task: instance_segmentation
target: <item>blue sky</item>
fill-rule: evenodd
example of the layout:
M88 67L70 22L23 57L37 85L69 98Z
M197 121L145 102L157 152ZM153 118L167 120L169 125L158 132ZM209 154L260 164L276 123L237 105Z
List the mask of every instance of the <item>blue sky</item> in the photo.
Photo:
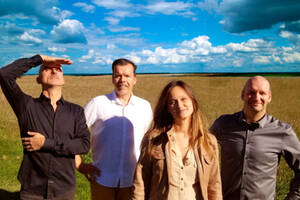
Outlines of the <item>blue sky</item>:
M188 0L167 1L161 0L91 0L87 1L73 0L0 0L0 67L8 64L18 58L31 56L37 54L42 54L70 58L74 64L64 68L65 73L110 73L112 60L122 57L130 59L138 65L138 73L176 72L300 72L300 0L202 0L198 1ZM35 73L36 69L30 72Z

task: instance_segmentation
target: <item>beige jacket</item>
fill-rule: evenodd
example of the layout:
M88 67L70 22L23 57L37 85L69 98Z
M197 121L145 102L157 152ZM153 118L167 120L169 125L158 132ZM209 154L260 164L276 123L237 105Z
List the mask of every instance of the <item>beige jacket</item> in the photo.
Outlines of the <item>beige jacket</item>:
M166 200L168 196L168 175L172 170L167 167L170 166L167 159L169 144L167 133L163 133L153 138L150 141L152 146L150 154L148 152L148 147L143 149L136 168L133 184L132 200ZM222 200L222 196L221 181L219 167L219 156L217 142L214 136L210 134L211 139L216 150L213 157L208 155L204 148L194 149L194 152L197 164L200 183L200 187L202 194L202 200Z

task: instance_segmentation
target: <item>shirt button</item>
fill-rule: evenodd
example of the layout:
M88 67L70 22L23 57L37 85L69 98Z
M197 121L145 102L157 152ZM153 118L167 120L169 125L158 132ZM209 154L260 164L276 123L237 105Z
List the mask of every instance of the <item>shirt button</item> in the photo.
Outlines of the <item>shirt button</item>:
M183 166L181 166L181 169L183 169Z
M181 188L181 191L183 191L183 188Z
M180 179L183 180L183 178Z

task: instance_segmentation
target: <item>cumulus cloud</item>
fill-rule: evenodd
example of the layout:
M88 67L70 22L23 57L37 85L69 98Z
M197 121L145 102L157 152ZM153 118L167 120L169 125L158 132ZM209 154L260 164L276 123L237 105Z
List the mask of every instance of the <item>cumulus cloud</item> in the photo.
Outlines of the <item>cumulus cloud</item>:
M296 46L292 47L275 47L273 42L262 39L250 39L247 41L239 43L229 43L225 45L213 46L209 40L209 36L199 36L192 39L181 42L174 48L165 48L162 46L158 46L153 49L144 49L140 51L131 52L130 54L124 55L124 57L133 59L138 64L154 64L170 65L198 63L211 68L215 67L216 68L221 69L224 67L237 67L241 68L245 67L271 66L275 66L279 64L286 64L286 65L298 63L300 62L300 54Z
M222 20L223 28L228 31L234 33L241 33L241 32L259 29L267 29L278 23L283 22L291 22L296 21L300 19L300 0L291 0L287 1L279 0L266 1L258 0L223 0L220 4L217 11L224 16L224 20Z
M89 13L94 13L95 9L95 6L87 4L88 3L82 2L77 2L73 4L73 6L78 7L79 7L83 10L82 11Z
M230 43L226 45L227 49L229 49L233 51L246 52L253 52L261 50L264 48L268 48L272 46L272 42L269 42L262 39L250 39L246 42L238 43Z
M97 52L93 49L90 49L87 55L83 55L79 60L79 62L84 63L89 61L93 64L98 65L111 65L111 64L113 61L112 56L110 55L103 56L101 53Z
M208 36L199 36L190 40L186 40L179 44L177 48L164 48L160 46L155 48L154 50L145 49L140 52L135 52L125 56L130 57L135 56L140 58L138 59L136 58L137 61L145 64L175 64L193 62L191 63L203 62L207 62L211 60L211 55L224 54L228 51L224 46L217 46L213 47L211 43Z
M300 63L300 52L292 52L290 53L286 52L285 54L284 52L283 59L284 61L288 63Z
M20 15L20 14L27 17L32 17L42 23L47 24L53 25L58 23L63 17L68 16L69 16L70 12L62 11L54 5L57 3L53 0L42 1L38 0L25 1L25 0L20 1L18 0L3 0L1 1L0 2L0 16L15 15Z
M270 63L269 56L258 56L254 58L253 63L260 64L269 64Z
M300 34L296 34L288 31L281 31L280 34L281 37L284 38L285 38L295 44L298 45L300 44Z
M86 44L87 42L86 38L83 32L84 31L84 27L81 22L80 22L77 20L71 20L67 19L63 21L57 26L54 26L53 31L52 29L51 34L54 38L56 42L61 43L81 43Z

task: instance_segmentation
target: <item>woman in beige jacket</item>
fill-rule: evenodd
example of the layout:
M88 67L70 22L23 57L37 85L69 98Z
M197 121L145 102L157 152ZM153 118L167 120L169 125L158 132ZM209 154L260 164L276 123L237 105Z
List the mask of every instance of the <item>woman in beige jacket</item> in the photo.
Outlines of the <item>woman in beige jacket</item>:
M145 135L141 147L141 155L139 159L134 178L132 196L132 200L142 200L146 199L153 200L221 200L222 196L220 175L219 168L218 147L215 137L208 132L207 125L199 109L198 103L189 86L184 81L171 81L163 90L155 109L153 122L149 131Z

